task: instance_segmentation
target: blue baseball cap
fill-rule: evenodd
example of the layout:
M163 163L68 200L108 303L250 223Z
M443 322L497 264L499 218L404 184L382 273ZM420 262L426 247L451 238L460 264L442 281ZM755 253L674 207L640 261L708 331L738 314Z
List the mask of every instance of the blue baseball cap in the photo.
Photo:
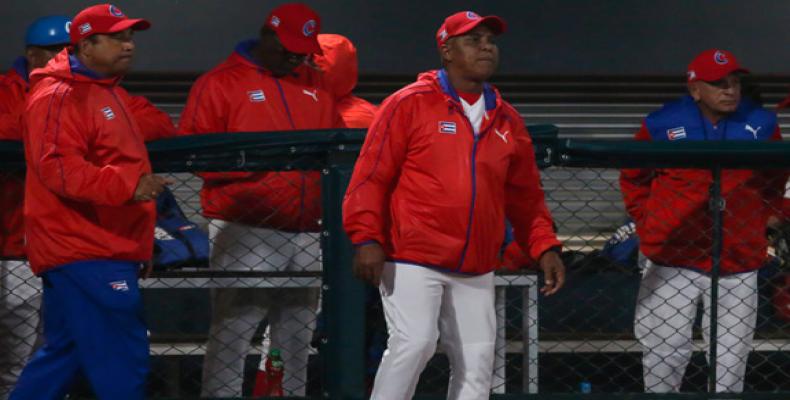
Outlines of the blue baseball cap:
M71 18L64 16L55 15L38 18L28 26L25 39L25 46L42 46L65 45L70 43L70 37L69 32L71 24Z

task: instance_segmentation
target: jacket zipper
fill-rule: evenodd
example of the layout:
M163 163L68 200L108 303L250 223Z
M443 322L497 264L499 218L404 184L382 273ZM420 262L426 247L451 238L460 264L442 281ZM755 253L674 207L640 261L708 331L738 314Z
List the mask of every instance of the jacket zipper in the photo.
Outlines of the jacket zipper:
M462 117L473 136L473 146L471 154L471 170L472 190L469 215L465 242L461 253L459 263L454 272L458 272L462 269L468 249L471 235L476 197L476 157L477 147L480 139L494 124L493 120L486 128L478 134L474 134L474 128L468 118L462 110L461 112ZM454 105L458 112L458 105Z
M299 216L298 217L297 222L299 229L302 229L304 225L304 208L306 193L306 179L304 171L299 171L301 183ZM281 85L278 78L272 78L277 86L282 102L285 108L286 114L288 118L291 125L292 129L296 130L296 127L292 117L288 103Z

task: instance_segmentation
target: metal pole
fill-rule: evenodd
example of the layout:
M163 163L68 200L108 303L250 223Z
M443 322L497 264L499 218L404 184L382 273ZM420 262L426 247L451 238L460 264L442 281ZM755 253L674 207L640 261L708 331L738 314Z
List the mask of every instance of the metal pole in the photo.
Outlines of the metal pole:
M716 393L717 373L718 325L717 321L718 317L718 287L723 237L723 213L726 205L724 200L721 195L721 167L717 164L712 170L712 181L710 189L710 206L712 215L713 235L712 251L711 288L710 330L709 335L710 340L709 355L709 375L708 390L712 393Z
M342 202L351 174L356 154L343 153L341 147L339 152L330 154L327 167L323 170L322 184L323 225L322 238L323 270L324 278L322 287L324 320L326 324L326 338L322 345L323 383L323 397L331 399L363 399L365 395L364 379L365 375L364 345L365 341L365 288L362 282L353 277L351 269L352 247L342 228Z

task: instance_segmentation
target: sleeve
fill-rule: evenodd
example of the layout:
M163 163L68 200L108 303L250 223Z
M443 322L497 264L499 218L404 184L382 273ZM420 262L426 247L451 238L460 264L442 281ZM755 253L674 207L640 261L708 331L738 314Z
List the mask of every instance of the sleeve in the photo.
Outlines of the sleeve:
M348 126L345 121L342 117L340 113L336 103L334 102L333 101L332 112L333 124L332 124L334 128L341 129L348 128Z
M562 247L553 229L553 221L546 204L531 138L519 117L515 117L518 121L516 131L513 136L517 150L517 154L509 167L505 190L505 215L512 224L515 240L520 248L534 260L539 260L543 253L553 248Z
M353 244L358 245L373 242L384 244L389 210L389 198L406 157L411 127L411 114L407 109L406 100L394 97L387 100L377 114L369 130L358 158L343 203L343 221L344 227Z
M224 97L221 83L217 82L216 75L203 75L196 82L191 89L184 109L181 115L176 135L182 136L213 133L223 133L228 131L227 125L229 110L228 100ZM201 172L197 174L206 181L212 181L216 182L249 178L251 172Z
M790 212L790 204L785 196L788 179L790 176L786 170L762 170L762 176L763 182L760 183L765 189L763 194L768 205L771 209L773 214L782 219L787 219ZM782 142L782 137L780 127L778 123L769 141L773 141Z
M221 85L217 80L214 75L205 75L198 79L191 89L184 109L179 122L178 131L178 135L184 135L227 132L227 118L229 110L228 102L223 95Z
M146 142L176 136L176 130L169 115L157 108L143 96L130 96L124 89L123 94L125 103L134 117Z
M94 133L78 105L56 94L30 104L24 118L27 140L29 170L34 171L42 184L57 195L71 200L99 205L115 206L122 205L132 200L139 179L145 172L137 168L122 167L115 165L98 166L87 160L93 139Z
M25 97L17 97L15 92L5 87L0 87L0 140L22 140L22 116L24 109L25 101Z
M645 214L644 206L650 195L652 181L655 173L653 169L622 169L620 175L620 186L626 210L632 220L638 225L642 220ZM642 141L650 141L650 135L644 121L641 127L635 136L635 140Z

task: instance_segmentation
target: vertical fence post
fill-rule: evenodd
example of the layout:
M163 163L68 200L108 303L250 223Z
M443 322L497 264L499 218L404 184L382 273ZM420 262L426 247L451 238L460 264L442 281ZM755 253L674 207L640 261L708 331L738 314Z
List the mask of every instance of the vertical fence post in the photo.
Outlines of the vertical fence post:
M364 381L365 371L364 357L365 331L365 289L363 283L352 276L351 268L352 246L342 228L342 202L351 174L356 153L344 153L341 145L338 152L331 152L322 174L323 229L322 234L323 280L322 290L326 340L322 345L323 397L333 399L363 399L365 395Z
M718 327L718 288L723 237L723 213L726 205L721 192L721 167L717 164L712 170L712 181L710 189L710 206L712 215L713 235L712 251L711 290L710 329L709 336L710 340L709 355L709 372L708 391L712 393L716 393L717 373Z

